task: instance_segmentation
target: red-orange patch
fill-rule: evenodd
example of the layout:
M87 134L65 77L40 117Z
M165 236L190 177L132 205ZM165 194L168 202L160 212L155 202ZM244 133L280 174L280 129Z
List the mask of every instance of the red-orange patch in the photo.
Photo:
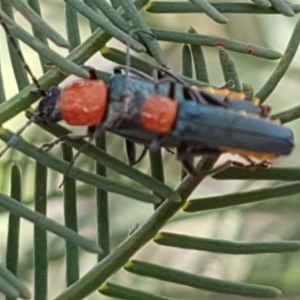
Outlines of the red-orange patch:
M148 98L142 108L141 115L141 122L144 128L148 130L162 134L166 134L170 132L173 127L177 117L178 105L173 99L162 96L156 95Z
M58 101L61 113L63 118L68 124L76 126L90 126L98 124L103 120L107 107L107 88L106 84L102 81L98 80L90 80L80 79L69 84L63 89L60 97Z

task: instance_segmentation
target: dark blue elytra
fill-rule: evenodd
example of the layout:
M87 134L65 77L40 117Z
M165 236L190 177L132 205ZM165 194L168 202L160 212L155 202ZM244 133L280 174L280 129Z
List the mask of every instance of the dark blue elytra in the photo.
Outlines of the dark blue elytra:
M225 109L208 105L202 105L191 101L180 103L179 111L176 124L172 134L182 136L185 141L189 141L189 145L198 144L205 144L210 148L232 148L279 155L288 155L292 150L294 145L293 140L293 133L288 129L282 126L266 120L253 117L249 115L243 115L229 109Z

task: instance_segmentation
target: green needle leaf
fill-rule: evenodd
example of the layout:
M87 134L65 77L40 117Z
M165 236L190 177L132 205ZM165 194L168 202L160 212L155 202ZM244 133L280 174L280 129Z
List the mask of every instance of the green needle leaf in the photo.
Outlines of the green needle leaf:
M281 293L280 290L270 287L259 285L243 283L237 283L216 279L214 279L177 270L145 262L134 260L127 262L124 267L126 270L132 273L153 278L184 285L199 289L202 289L218 293L220 293L250 297L260 298L274 298L282 294Z
M269 0L250 0L253 2L257 5L263 7L271 7L271 4Z
M96 24L101 28L107 32L107 33L116 38L125 44L127 44L128 36L127 34L126 34L117 27L111 23L104 19L81 1L79 0L63 0L67 3L73 6L77 11ZM145 49L143 45L136 41L132 39L131 42L131 47L135 50L139 52L145 52Z
M278 59L283 55L276 51L266 48L258 46L248 44L229 39L222 38L211 36L203 35L192 33L185 33L167 30L159 28L150 28L151 30L158 40L173 42L178 43L184 43L204 46L215 47L221 46L228 50L251 55L268 59Z
M263 101L271 94L278 84L286 72L290 64L296 53L299 46L300 40L300 20L299 20L296 25L290 40L286 48L286 50L280 61L278 65L270 77L260 90L257 92L256 97L257 97Z
M147 300L173 300L170 298L161 296L145 292L140 291L135 289L128 288L123 286L114 284L109 282L104 283L101 287L100 285L99 292L104 295L120 299L133 300L142 300L140 299Z
M237 92L241 92L242 91L240 82L238 76L233 60L229 57L224 48L220 48L219 52L219 56L223 72L224 76L225 82L232 81L234 82L234 86L233 90Z
M44 35L53 41L56 45L67 48L70 46L66 39L64 38L44 21L32 8L22 1L18 0L12 0L12 3L15 8L30 22L35 29L36 30L40 32L40 34Z
M239 169L239 168L232 167L225 170L225 171L212 176L213 178L221 180L229 180L227 179L234 180L279 180L292 181L296 181L300 180L300 168L277 168L254 170Z
M1 264L0 265L0 290L1 290L9 296L10 296L9 292L11 290L12 293L17 294L17 296L13 296L11 295L13 297L21 297L25 299L30 299L31 297L31 293L27 287L19 280L15 277L15 275L8 270ZM1 284L5 283L8 285L6 287Z
M219 11L206 0L188 0L191 2L201 9L202 10L209 16L214 20L219 23L223 23L224 24L228 22L228 20L222 15L221 15Z
M45 217L39 213L33 211L9 197L4 194L0 193L0 206L19 216L24 218L30 221L44 229L52 232L83 248L87 251L95 253L101 253L102 251L98 245L86 238L79 235L72 230L58 223L51 219Z
M284 15L290 17L294 16L294 12L293 10L288 3L284 0L269 0L269 1L272 5L272 7Z
M202 238L193 236L183 235L166 232L160 232L155 236L153 240L158 244L168 246L186 249L200 250L205 251L217 253L232 254L244 254L275 253L292 252L299 251L300 247L300 242L296 241L270 242L251 243L249 242L238 242L232 241Z
M230 194L222 196L209 197L205 198L197 199L193 199L187 202L183 208L184 211L189 212L203 211L207 210L227 207L237 205L251 203L263 200L299 194L300 192L300 183L294 184L287 184L282 186L278 186L269 188L260 189L253 191L240 193Z
M246 3L231 3L227 2L221 3L209 3L220 13L233 13L240 14L244 13L251 14L281 14L282 12L272 7L269 1L264 2L269 4L265 5L257 5ZM204 9L190 2L182 1L175 2L173 1L160 1L162 2L155 1L151 1L145 8L147 12L152 13L162 14L181 13L204 13ZM299 13L300 11L300 4L291 4L288 6L292 9L294 14ZM258 0L254 2L261 2L265 0Z
M8 234L7 239L6 262L6 267L15 275L17 276L19 252L19 240L20 222L20 217L13 214L10 214L9 217ZM18 201L21 201L21 195L22 187L21 178L21 174L20 170L16 164L13 164L11 170L11 194L10 192L11 197Z
M35 224L34 227L34 283L34 298L47 298L48 284L48 263L47 252L48 248L47 241L47 234L46 230ZM47 215L47 168L36 161L35 176L35 200L34 204L36 212L41 214L45 216Z

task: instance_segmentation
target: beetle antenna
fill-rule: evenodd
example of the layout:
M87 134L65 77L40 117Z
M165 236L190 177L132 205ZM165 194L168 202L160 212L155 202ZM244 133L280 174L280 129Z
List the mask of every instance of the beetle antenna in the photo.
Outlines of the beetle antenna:
M1 10L0 11L0 22L6 34L8 39L15 49L25 69L30 76L33 82L37 88L40 95L42 96L46 96L48 94L43 89L34 75L29 66L26 62L22 52L21 51L15 39L13 38L7 25L8 23L13 21Z
M73 158L70 162L67 170L64 175L62 182L60 183L58 187L59 189L62 188L65 182L65 181L69 174L71 170L74 165L75 162L80 155L84 149L86 147L91 143L94 138L94 135L92 135L87 142L87 143L80 147L77 152Z
M19 137L22 133L30 124L34 122L37 116L36 114L33 114L22 127L17 130L13 136L7 143L6 147L0 151L0 157L2 157L8 149L15 145Z
M46 96L47 95L45 91L43 90L38 81L32 72L30 68L26 62L22 52L21 51L16 41L12 36L8 27L9 22L13 22L0 8L0 23L2 26L5 32L8 39L15 49L17 53L17 54L21 61L25 69L30 76L33 82L37 88L38 90L38 94L42 96ZM39 114L35 113L34 112L29 118L25 124L15 132L14 136L8 141L6 147L0 151L0 157L2 157L6 151L10 148L17 142L18 138L22 133L29 125L35 121Z
M151 32L146 31L142 29L134 29L130 31L129 32L126 47L126 54L125 67L126 65L125 72L125 89L126 93L128 93L130 89L130 83L129 76L131 64L130 49L131 41L135 33L140 33L147 34L152 37L155 38L155 35Z
M78 151L70 162L67 170L64 175L64 177L62 181L59 186L60 189L63 185L64 185L65 181L75 162L75 161L87 146L89 146L91 142L95 139L100 136L101 133L104 133L105 129L105 127L100 127L98 128L92 127L90 128L95 131L88 136L89 137L86 143L81 146L78 150Z

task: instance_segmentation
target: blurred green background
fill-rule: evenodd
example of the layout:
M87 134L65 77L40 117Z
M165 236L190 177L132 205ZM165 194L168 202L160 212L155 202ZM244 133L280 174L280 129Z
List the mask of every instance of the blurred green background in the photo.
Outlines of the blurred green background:
M194 273L222 279L272 285L282 290L284 295L281 299L300 299L300 264L299 253L287 254L264 254L251 256L241 255L225 255L163 247L149 241L133 258L144 260ZM222 210L196 214L178 213L163 230L179 233L214 238L247 241L263 241L300 240L300 213L299 195L275 199L252 205L244 205ZM284 51L297 21L299 17L288 18L281 15L246 15L226 14L229 21L226 25L217 24L204 14L185 14L157 15L143 12L143 16L149 26L167 28L173 30L186 32L191 25L201 34L225 37L270 48L280 52ZM111 239L112 249L126 238L131 227L141 223L153 213L153 206L113 194L109 196ZM150 291L178 299L240 300L245 298L240 297L217 295L151 279L138 277L122 270L115 274L110 281ZM299 103L300 85L300 56L298 52L286 75L266 102L275 113L291 108ZM256 92L266 81L276 66L278 62L240 54L227 51L234 61L241 81L251 85ZM15 161L21 169L23 177L23 193L24 201L29 203L33 201L34 182L33 184L34 162L11 148L1 160L0 184L2 192L9 193L9 172L11 164ZM63 277L65 252L63 240L48 233L49 253L49 300L65 288ZM78 182L78 207L79 233L96 240L95 197L95 189ZM211 196L251 190L274 185L277 182L263 181L219 181L208 178L197 188L193 196ZM21 230L19 278L31 288L33 275L32 224L22 219ZM57 188L62 179L58 173L49 170L48 181L48 216L63 223L63 212L62 191ZM47 21L59 32L65 32L64 21L63 2L58 0L40 1L43 18ZM209 73L210 83L221 87L224 81L218 57L218 48L203 47ZM3 41L0 45L1 66L5 81L5 91L8 98L16 94L17 90L6 45ZM173 155L163 151L166 183L175 188L180 181L180 164ZM293 121L286 126L294 131L296 148L290 156L277 159L274 166L299 167L299 149L300 121ZM182 45L162 42L162 46L169 66L176 74L181 72L181 53ZM54 138L32 124L23 136L37 146ZM108 153L126 161L121 138L108 134ZM1 209L0 218L0 260L4 262L8 214ZM38 57L31 49L22 44L22 50L28 63L38 78L42 74ZM114 65L106 60L98 53L85 64L111 73ZM97 260L96 256L82 251L80 265L81 275L93 267ZM4 125L15 130L25 123L26 118L21 114ZM94 163L83 155L76 162L76 166L89 170L94 169ZM89 24L86 19L79 17L82 41L90 34ZM30 26L17 11L15 17L18 24L30 30ZM150 171L148 157L136 167L146 173ZM108 171L108 177L117 180L125 180L113 171ZM110 299L95 292L86 299ZM124 50L124 46L113 39L108 45ZM54 50L66 56L67 51L51 45ZM50 153L60 156L61 149L59 145ZM3 30L0 31L0 40L5 41ZM61 86L75 78L71 75ZM83 128L75 128L74 132L83 132ZM224 156L221 160L225 161L229 156Z

